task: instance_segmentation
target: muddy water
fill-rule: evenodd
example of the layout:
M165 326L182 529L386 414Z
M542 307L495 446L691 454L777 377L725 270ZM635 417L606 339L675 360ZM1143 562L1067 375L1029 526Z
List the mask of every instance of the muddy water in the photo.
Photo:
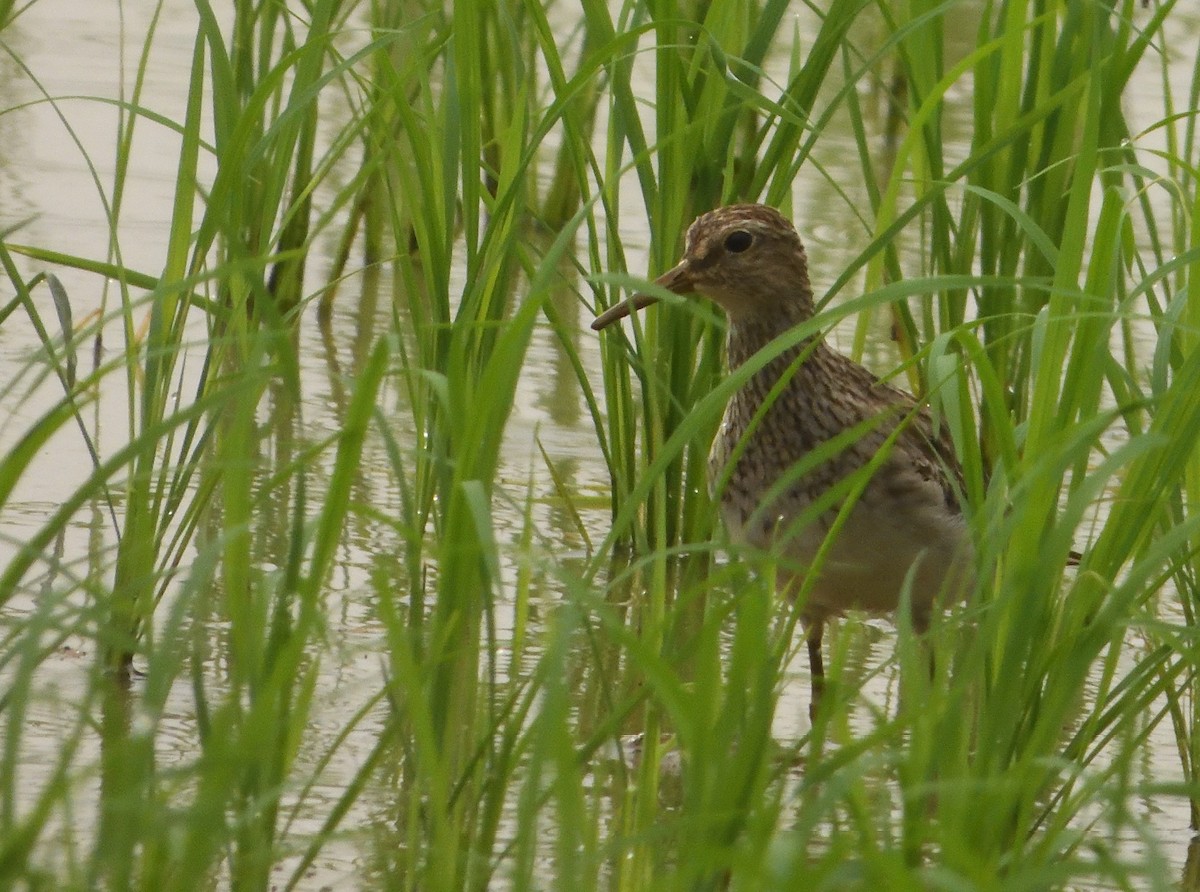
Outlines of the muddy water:
M0 77L4 97L0 119L0 228L21 227L9 240L93 258L105 258L110 249L116 111L114 106L78 96L113 98L129 94L152 4L125 4L123 23L112 4L81 0L36 3L2 35L10 49L36 77L36 84L10 54L0 53ZM532 475L536 490L548 496L554 488L536 451L539 441L581 500L597 507L585 517L593 542L603 539L608 478L587 413L560 345L550 331L540 328L533 341L507 436L508 456L501 480L519 496ZM346 721L380 686L380 630L361 595L398 545L389 532L352 518L331 583L331 656L324 661L312 733L311 759L330 747ZM346 399L344 382L362 361L364 346L389 326L391 284L386 273L362 279L361 297L347 287L326 333L310 313L300 328L304 391L303 424L313 441L338 428ZM867 206L850 133L828 130L795 190L796 221L809 246L815 286L820 293L867 239L846 200ZM163 128L142 120L119 210L118 243L124 264L150 274L160 272L174 187L177 140ZM41 452L0 519L0 565L86 477L91 463L78 436L67 430ZM35 384L37 337L16 315L0 329L0 447L8 449L59 393L50 380ZM45 666L25 743L30 765L51 764L60 739L73 721L90 643L70 638ZM158 23L142 104L168 117L182 120L195 23L194 7L184 0L169 0ZM340 797L379 730L369 718L322 774L310 808L301 809L294 830L317 830L326 804ZM64 565L80 575L106 564L113 543L104 505L72 526L59 546ZM353 834L326 849L304 886L345 888L367 872L367 841ZM169 702L158 743L164 765L195 755L191 693L181 690ZM1188 814L1176 799L1144 804L1147 817L1182 873L1188 857ZM106 455L125 441L128 397L116 386L88 410L100 452ZM555 553L585 555L588 542L550 497L534 507L538 533ZM57 269L78 318L117 306L118 294L93 275ZM396 504L382 443L369 443L357 498L379 505ZM1163 781L1180 776L1174 741L1164 724L1147 746L1143 778ZM777 731L789 740L803 731L808 682L797 665L794 683L784 695ZM854 645L867 669L887 660L895 645L890 625L872 622L862 626ZM1151 69L1128 98L1135 125L1150 125L1161 107L1161 81ZM565 318L579 319L577 344L593 380L600 381L598 352L582 306L568 295L559 306ZM1200 13L1179 6L1174 25L1177 47L1195 46L1200 32ZM946 133L953 140L956 121L965 152L970 96L960 93ZM323 281L335 245L326 238L309 268L309 285ZM643 272L646 232L626 233L631 272ZM866 690L881 705L894 695L895 678L885 671L873 677ZM518 512L499 499L497 527L516 532L523 522ZM376 805L368 793L344 826L369 825ZM1178 84L1186 84L1191 59L1175 59ZM889 346L882 337L871 349L886 365ZM37 294L48 319L54 314L44 288ZM389 391L384 400L399 411L400 397ZM27 277L45 266L22 262ZM112 331L110 348L119 352L119 332ZM33 605L17 601L7 608L19 612ZM946 33L973 34L967 26ZM86 790L76 809L86 810Z

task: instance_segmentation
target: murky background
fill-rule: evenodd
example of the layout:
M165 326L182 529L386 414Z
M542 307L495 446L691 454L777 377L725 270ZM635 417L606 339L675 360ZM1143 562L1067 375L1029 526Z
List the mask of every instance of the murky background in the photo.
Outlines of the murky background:
M97 259L109 257L118 107L97 98L129 98L153 3L104 4L93 0L42 0L0 34L0 225L10 241ZM496 507L499 538L515 539L521 528L525 488L533 481L537 535L546 549L584 556L590 544L558 502L538 444L574 489L593 543L602 540L608 524L607 472L578 387L554 334L542 327L530 347L510 424ZM329 588L329 644L305 761L325 752L351 716L379 689L383 664L380 628L369 609L371 575L395 573L400 542L386 526L352 515ZM391 282L386 269L344 282L329 331L321 331L312 305L299 328L304 394L301 433L263 432L318 442L339 426L351 380L370 343L391 325ZM852 204L868 208L851 134L834 122L794 188L797 225L808 246L815 288L819 295L868 239ZM120 204L117 247L125 265L155 276L162 270L179 142L171 131L143 119L137 125L132 161ZM0 517L0 564L88 477L92 464L76 431L67 427L43 450ZM7 450L60 393L52 379L37 383L39 342L26 317L18 312L0 328L0 449ZM67 640L56 658L45 662L25 746L32 780L43 747L48 767L65 728L75 721L81 680L93 655L89 641ZM191 2L166 2L153 41L142 104L167 118L182 120L197 18ZM364 796L344 824L344 841L326 848L304 888L349 888L370 876L374 835L389 805L383 792ZM338 752L296 817L295 830L317 830L327 804L338 798L372 744L379 724L368 718ZM106 516L82 517L61 544L62 572L85 576L114 544ZM115 374L112 388L88 411L102 455L122 446L127 437L129 403ZM1142 803L1146 818L1183 872L1190 838L1186 806L1178 799ZM195 755L191 691L175 692L159 738L163 765ZM55 268L70 297L76 323L93 311L114 311L120 294L95 275ZM381 442L368 442L356 497L385 513L397 501ZM852 620L853 650L865 673L891 658L894 632L886 622ZM1162 115L1161 76L1151 65L1125 102L1134 127L1147 126ZM1174 739L1165 722L1148 743L1143 780L1169 781L1181 777ZM776 722L780 737L792 739L806 726L807 681L799 665ZM578 345L593 381L600 382L597 336L587 329L590 312L569 294L558 305L565 318L578 320ZM972 44L978 7L964 3L947 21L947 67ZM1200 4L1179 4L1170 27L1175 48L1195 47L1200 37ZM325 283L337 228L312 253L305 282L312 291ZM631 272L644 275L646 231L625 233ZM962 110L948 119L947 138L954 138L954 121L968 128L970 96L964 88L947 98ZM866 688L881 706L894 696L894 673L883 671ZM886 368L891 347L884 336L870 346L867 361ZM382 409L403 417L403 395L384 389ZM121 354L121 332L110 326L105 359ZM1174 59L1180 90L1190 75L1193 57ZM322 110L327 139L339 124L337 110ZM45 287L34 293L47 319L54 315ZM25 277L50 267L18 258ZM947 157L963 154L970 135L963 131L961 147L946 145ZM555 11L564 28L572 27L566 7ZM79 800L76 818L86 821L88 802ZM19 614L31 605L14 601L6 609ZM803 21L812 14L797 2L795 14ZM1157 146L1153 133L1138 144ZM634 225L635 207L622 225Z

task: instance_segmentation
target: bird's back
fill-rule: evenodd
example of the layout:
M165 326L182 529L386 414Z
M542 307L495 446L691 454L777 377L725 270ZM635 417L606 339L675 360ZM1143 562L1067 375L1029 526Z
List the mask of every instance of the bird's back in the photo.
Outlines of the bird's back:
M720 493L722 515L733 541L774 552L779 562L781 584L805 589L805 613L813 619L855 608L884 613L895 609L907 584L910 588L917 623L923 623L934 600L948 588L957 598L965 584L970 548L959 499L961 470L944 427L935 433L927 408L918 407L911 396L878 380L874 374L817 340L780 356L757 373L731 398L710 454L710 477ZM804 587L842 506L861 479L856 473L876 460L880 461ZM730 362L736 368L757 347L736 341L754 333L731 331Z

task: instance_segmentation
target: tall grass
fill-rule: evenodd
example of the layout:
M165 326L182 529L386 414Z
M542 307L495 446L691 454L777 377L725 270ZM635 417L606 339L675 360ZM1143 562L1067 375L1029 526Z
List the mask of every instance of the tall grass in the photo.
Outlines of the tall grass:
M86 447L91 473L1 568L0 883L27 888L308 888L315 866L350 848L363 886L413 889L1172 888L1185 855L1140 803L1185 807L1198 828L1195 565L1200 374L1194 285L1199 269L1196 119L1200 56L1182 85L1173 58L1189 40L1173 3L833 3L800 16L785 2L583 4L577 16L535 0L211 5L197 0L186 111L175 121L144 104L152 28L114 133L118 161L112 182L97 178L113 239L107 257L75 256L5 234L0 256L11 291L0 324L31 327L42 348L1 392L13 403L60 388L0 459L0 510L9 510L40 449ZM812 728L796 721L796 610L771 590L771 554L725 557L705 481L705 455L726 398L761 365L810 334L852 319L858 356L878 316L891 322L898 347L877 371L901 375L950 429L965 469L965 500L978 555L978 590L916 643L904 615L880 659L853 618L831 635L829 699ZM662 305L594 343L580 319L673 262L695 214L730 200L763 200L796 212L803 236L814 236L803 189L825 174L859 229L813 320L726 376L720 319L699 302ZM612 480L598 500L548 448L514 459L512 409L527 402L534 344L552 350L590 424L582 435ZM149 126L175 133L180 155L160 270L150 275L125 264L119 227L133 146ZM334 599L368 616L379 673L322 735L315 713L345 632ZM73 640L95 655L54 741L37 739L44 675ZM307 328L319 322L330 357L352 342L350 374L333 378L337 425L315 428ZM114 296L98 316L75 321L71 288L40 272L53 267L76 283L103 276ZM127 427L116 444L102 440L92 405L114 392L126 396ZM1163 84L1162 108L1129 118L1129 80L1153 69ZM1180 765L1166 781L1141 767L1147 739L1174 739ZM371 580L346 586L332 578L369 530ZM841 137L855 168L821 169L822 148ZM117 333L119 354L88 368L86 345ZM63 553L73 525L94 529L88 555ZM564 517L586 547L569 552L547 515ZM967 24L974 43L946 41Z

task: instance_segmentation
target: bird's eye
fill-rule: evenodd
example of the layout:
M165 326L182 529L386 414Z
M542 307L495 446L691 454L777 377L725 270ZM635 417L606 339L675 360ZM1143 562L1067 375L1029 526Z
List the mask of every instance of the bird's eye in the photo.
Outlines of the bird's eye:
M751 233L745 230L737 230L728 235L724 243L726 250L735 253L740 253L745 251L751 246L753 239Z

